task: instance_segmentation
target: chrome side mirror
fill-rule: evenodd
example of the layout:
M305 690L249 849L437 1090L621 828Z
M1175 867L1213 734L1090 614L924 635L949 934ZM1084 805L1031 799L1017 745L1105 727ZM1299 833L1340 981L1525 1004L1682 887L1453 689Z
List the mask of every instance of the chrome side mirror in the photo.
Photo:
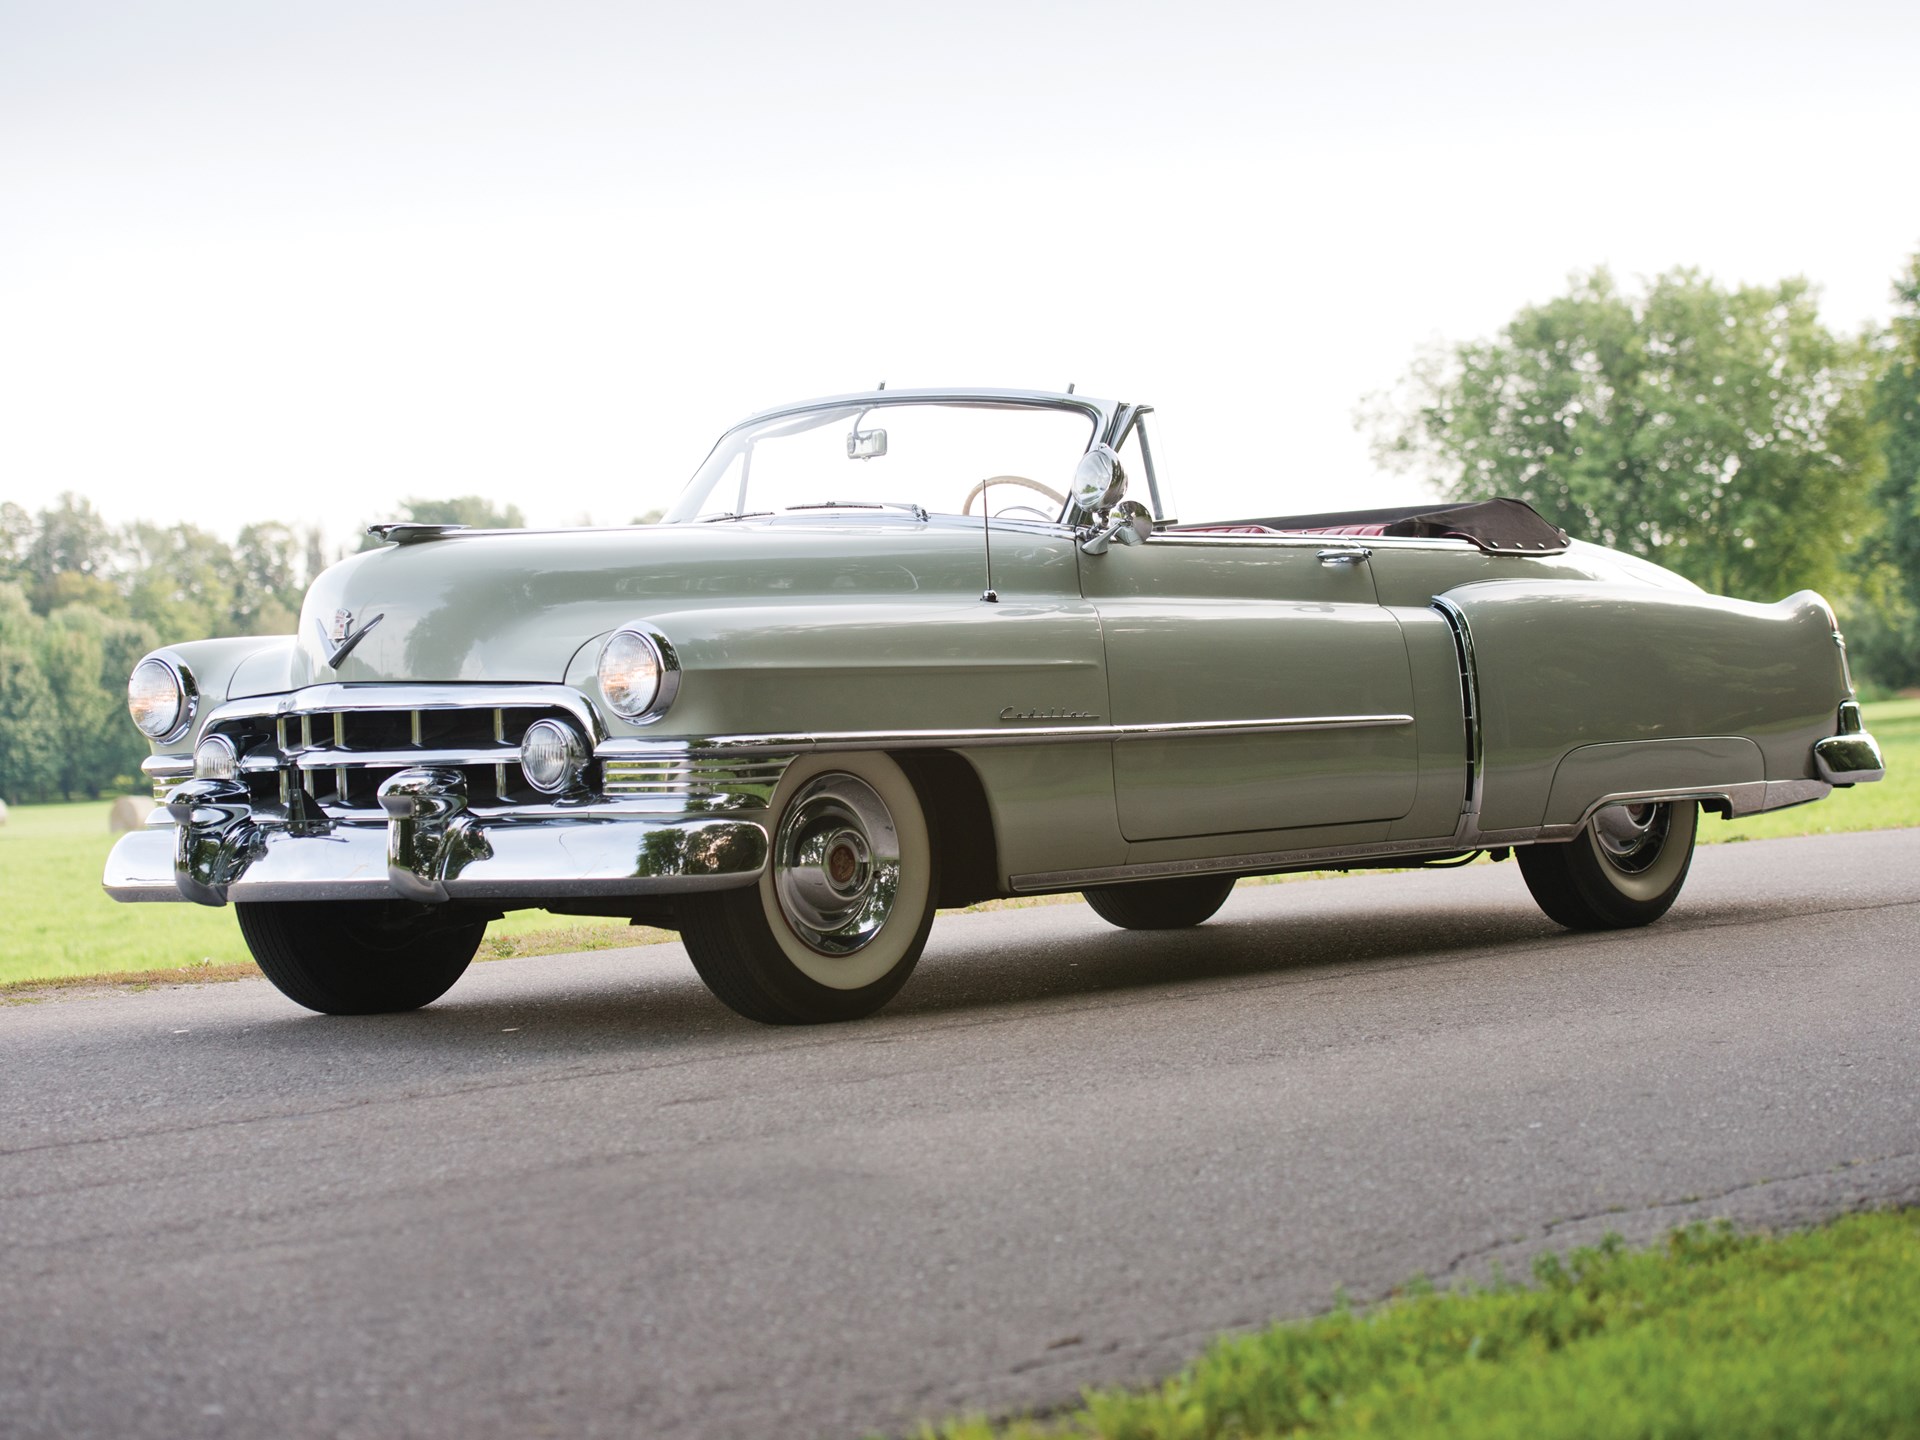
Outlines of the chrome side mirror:
M1113 506L1108 523L1103 527L1098 527L1081 542L1082 551L1090 555L1104 554L1113 542L1129 547L1144 542L1152 533L1154 524L1151 514L1146 507L1137 502L1124 500Z
M1111 446L1099 443L1082 456L1074 473L1071 490L1074 503L1081 511L1098 520L1104 520L1107 511L1124 496L1126 489L1125 475L1118 454Z

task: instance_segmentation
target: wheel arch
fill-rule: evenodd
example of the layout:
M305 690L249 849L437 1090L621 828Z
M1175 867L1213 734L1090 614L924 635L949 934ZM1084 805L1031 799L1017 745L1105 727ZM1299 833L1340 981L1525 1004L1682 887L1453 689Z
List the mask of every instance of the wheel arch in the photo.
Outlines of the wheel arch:
M892 753L891 758L903 769L922 799L938 859L938 908L958 908L1002 895L996 833L983 782L972 764L956 752L941 750L915 750Z

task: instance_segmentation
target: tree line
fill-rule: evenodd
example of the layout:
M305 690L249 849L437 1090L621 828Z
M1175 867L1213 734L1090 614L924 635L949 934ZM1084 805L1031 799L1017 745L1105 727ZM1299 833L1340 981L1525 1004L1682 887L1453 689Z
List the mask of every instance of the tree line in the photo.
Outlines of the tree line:
M1817 588L1836 602L1857 676L1887 689L1920 685L1920 254L1893 283L1895 315L1889 327L1841 336L1822 325L1807 281L1726 288L1693 270L1677 269L1629 290L1602 269L1574 276L1565 294L1522 310L1494 338L1436 346L1417 361L1396 390L1362 407L1380 462L1424 476L1454 500L1518 497L1572 534L1655 560L1717 593L1769 602L1801 588Z
M303 595L313 578L333 560L319 531L270 522L244 527L232 544L195 526L139 523L114 528L83 498L69 494L34 515L13 502L0 502L0 800L15 802L98 796L111 788L139 788L138 767L149 747L127 718L124 701L126 679L142 655L159 645L207 637L292 633ZM520 527L525 521L515 507L497 508L479 497L405 501L404 517L418 522Z

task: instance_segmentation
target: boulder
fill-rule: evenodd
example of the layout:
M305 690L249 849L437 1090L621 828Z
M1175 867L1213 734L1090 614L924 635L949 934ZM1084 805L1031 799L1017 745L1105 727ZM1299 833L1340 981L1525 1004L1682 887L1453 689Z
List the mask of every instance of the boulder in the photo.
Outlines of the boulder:
M149 815L156 808L156 802L149 797L137 796L120 796L113 804L108 819L109 833L118 834L143 828Z

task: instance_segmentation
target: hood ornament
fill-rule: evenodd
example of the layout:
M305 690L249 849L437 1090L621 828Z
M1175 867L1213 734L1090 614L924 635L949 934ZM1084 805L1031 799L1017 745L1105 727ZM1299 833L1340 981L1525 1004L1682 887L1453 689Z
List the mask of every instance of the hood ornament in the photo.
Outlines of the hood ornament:
M327 664L335 669L384 617L384 613L376 614L357 629L353 628L353 613L342 608L334 613L331 628L316 618L314 623L320 633Z

